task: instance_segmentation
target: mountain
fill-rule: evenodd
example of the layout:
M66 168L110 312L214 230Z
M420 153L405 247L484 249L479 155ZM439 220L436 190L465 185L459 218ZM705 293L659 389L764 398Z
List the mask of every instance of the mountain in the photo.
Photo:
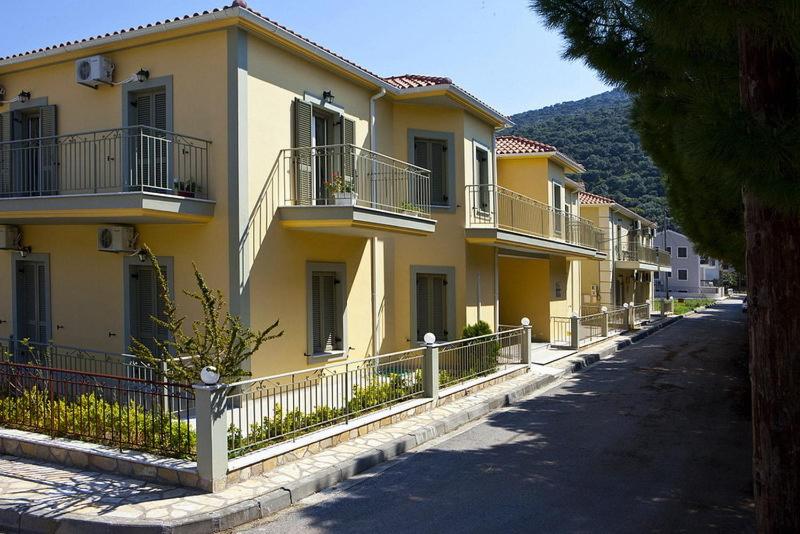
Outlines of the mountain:
M587 171L582 176L588 191L607 196L655 222L662 221L667 204L660 172L642 149L638 135L630 125L631 100L624 91L616 89L581 100L566 102L517 114L510 117L516 125L502 133L511 133L531 138L556 146L563 152L584 165Z

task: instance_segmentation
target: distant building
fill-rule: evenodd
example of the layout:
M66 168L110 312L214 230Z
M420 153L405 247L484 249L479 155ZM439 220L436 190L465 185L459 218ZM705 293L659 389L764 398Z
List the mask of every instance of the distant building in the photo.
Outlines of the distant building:
M672 272L654 272L655 292L656 297L670 296L679 297L720 297L724 296L724 290L720 285L720 276L722 264L719 260L698 254L689 238L681 233L671 230L667 230L665 240L665 232L658 232L655 237L654 244L663 249L670 255Z

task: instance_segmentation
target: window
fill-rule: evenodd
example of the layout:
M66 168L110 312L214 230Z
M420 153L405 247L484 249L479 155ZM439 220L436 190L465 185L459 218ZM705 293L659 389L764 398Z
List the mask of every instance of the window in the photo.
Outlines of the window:
M660 274L659 272L655 272L654 274L654 278L657 280L661 279L660 278Z
M345 350L345 323L344 318L345 302L345 272L343 264L309 264L307 276L308 292L308 355L322 355Z
M716 260L712 259L709 260L709 264L711 267L715 267L716 265Z
M435 206L444 206L449 205L447 157L448 143L444 140L428 139L414 137L414 164L427 169L431 171L431 183L430 187L431 193L431 204Z
M672 278L672 272L667 272L666 274L667 278Z
M486 149L476 146L475 153L475 162L476 184L478 185L479 193L478 197L479 209L484 212L488 212L490 208L489 168L489 154Z
M686 258L688 254L687 249L687 247L678 247L677 254L678 258Z
M562 189L559 184L553 183L553 205L554 209L559 210L563 210L562 199ZM560 235L562 228L562 216L556 216L554 220L555 221L554 228L556 235Z
M701 256L699 261L701 265L705 265L709 263L708 257L706 256Z
M450 340L455 330L455 296L453 280L456 271L451 267L442 267L420 266L411 268L411 299L412 304L411 339L422 341L425 334L431 331L439 341Z
M670 246L666 246L668 247L665 247L666 253L671 256L672 252L672 248Z
M678 280L684 281L688 280L688 271L685 269L679 269L678 272Z

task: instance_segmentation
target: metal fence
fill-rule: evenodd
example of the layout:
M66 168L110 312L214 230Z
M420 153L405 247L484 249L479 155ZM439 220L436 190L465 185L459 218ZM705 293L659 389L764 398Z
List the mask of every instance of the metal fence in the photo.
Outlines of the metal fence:
M628 310L624 308L619 308L608 312L608 326L609 334L614 334L624 332L628 327L627 320Z
M621 241L617 246L617 257L623 261L633 261L666 267L671 265L671 258L669 254L661 250L645 246L637 242Z
M127 127L28 139L0 142L0 197L19 197L87 194L134 191L146 191L207 199L209 192L209 141L173 132L145 126Z
M422 396L424 347L409 350L311 369L246 380L231 384L226 396L226 406L228 426L228 456L233 457L328 426L347 421L356 416L402 401Z
M641 323L650 320L650 304L632 305L634 324Z
M43 433L55 437L66 437L120 448L151 452L181 458L191 458L195 455L196 439L191 420L194 412L194 394L191 386L181 384L74 371L45 366L15 363L3 357L0 361L0 425L13 428Z
M571 343L571 317L551 317L551 339L550 344L554 346L570 347Z
M491 184L466 186L467 193L469 225L473 227L494 227L546 238L554 239L594 249L600 249L603 242L602 231L588 220L555 208L509 189Z
M280 158L285 181L289 184L286 198L288 205L315 206L356 205L426 218L430 217L431 205L430 172L426 169L353 145L342 144L288 149L283 150Z
M493 373L510 365L521 364L524 339L524 329L519 327L497 333L444 343L439 345L439 385L444 388L481 376Z

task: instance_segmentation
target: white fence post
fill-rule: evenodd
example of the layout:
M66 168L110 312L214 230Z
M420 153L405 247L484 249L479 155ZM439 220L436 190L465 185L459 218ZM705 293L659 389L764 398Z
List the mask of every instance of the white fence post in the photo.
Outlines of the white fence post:
M575 349L579 348L580 334L580 317L576 314L571 315L571 337L570 348Z
M601 309L602 315L603 313L601 328L601 333L602 337L608 337L609 333L609 316L607 307L603 306Z
M632 328L632 324L630 311L629 306L626 302L623 305L624 311L623 317L624 315L624 321L623 325L624 331L628 331Z
M439 365L438 348L435 344L436 338L434 334L429 332L425 334L424 339L426 344L425 349L425 354L423 364L423 386L424 396L437 400L439 393Z
M227 422L225 406L227 386L223 385L209 385L197 384L193 386L195 397L197 452L197 471L202 485L208 490L213 492L223 490L226 482L228 466Z
M651 319L652 307L650 299L646 299L646 320L649 322Z
M524 317L521 321L523 329L523 335L521 351L521 363L525 365L531 365L532 337L532 328L530 318Z

